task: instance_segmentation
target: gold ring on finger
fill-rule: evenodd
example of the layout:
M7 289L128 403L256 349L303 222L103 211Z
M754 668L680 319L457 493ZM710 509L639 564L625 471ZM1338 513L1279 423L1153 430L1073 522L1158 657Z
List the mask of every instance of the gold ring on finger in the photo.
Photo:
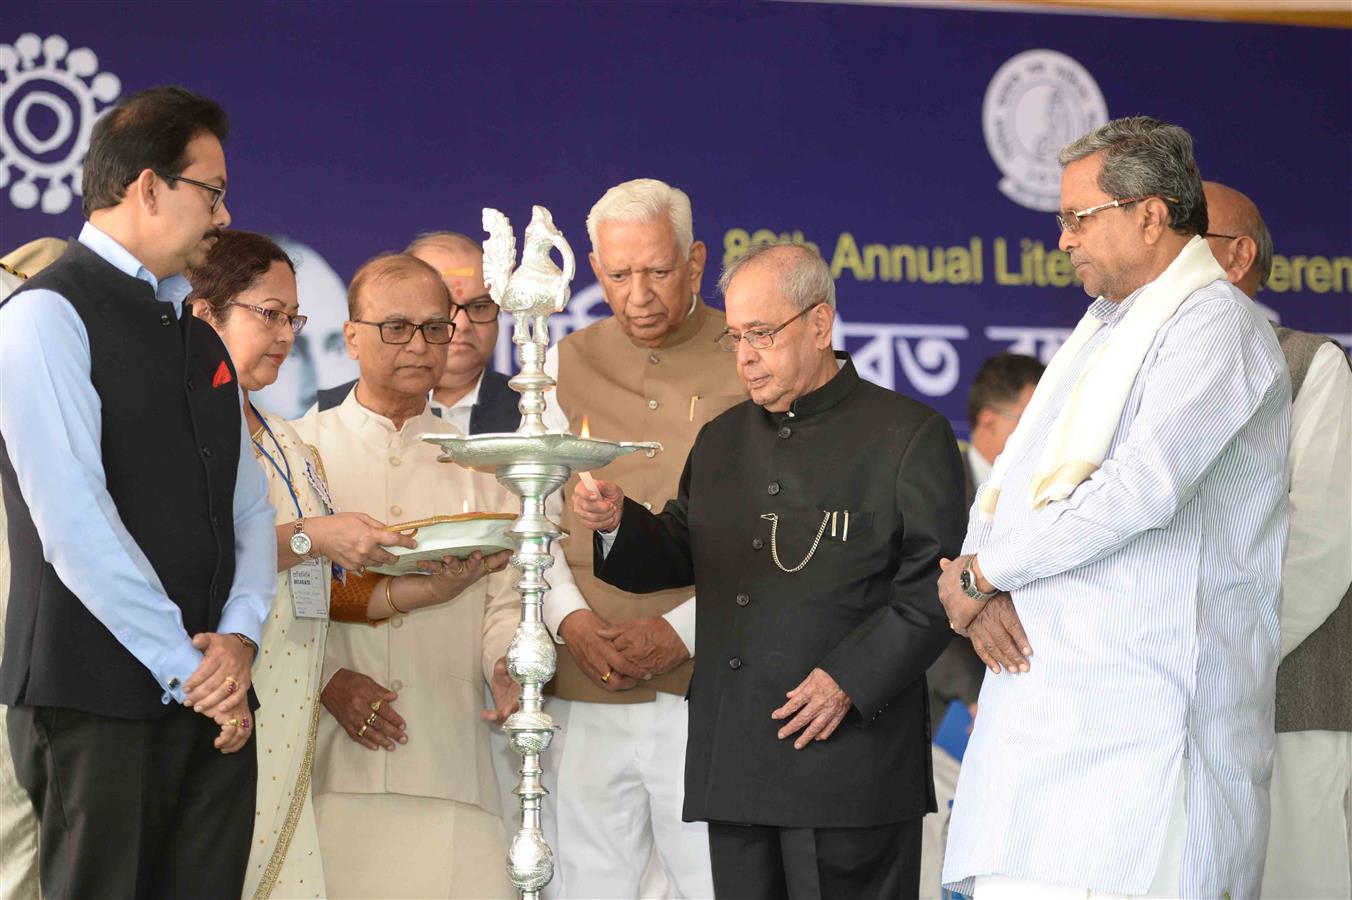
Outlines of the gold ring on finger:
M374 725L378 717L378 712L372 712L370 716L365 720L365 724L368 726Z
M356 732L357 737L360 738L364 736L370 725L364 723Z
M370 709L374 712L378 712L381 708L383 704L383 698L378 698L370 704Z
M238 718L232 718L227 721L226 725L233 727L239 727L241 724L241 720Z

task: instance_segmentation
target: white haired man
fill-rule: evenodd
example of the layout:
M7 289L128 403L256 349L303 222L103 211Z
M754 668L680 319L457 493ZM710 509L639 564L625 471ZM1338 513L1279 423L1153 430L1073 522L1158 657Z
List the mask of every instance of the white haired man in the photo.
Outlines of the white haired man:
M1207 207L1188 132L1149 117L1132 117L1107 123L1061 150L1061 243L1094 302L1050 365L976 501L963 551L940 578L940 594L954 628L971 635L976 651L1004 671L985 674L978 722L963 762L950 828L943 881L976 899L1108 896L1256 897L1267 836L1281 568L1287 523L1284 470L1288 439L1290 382L1275 335L1253 303L1227 281L1205 240ZM1023 627L992 627L991 614L1016 608Z
M1271 792L1272 818L1262 892L1264 898L1348 897L1352 892L1352 874L1349 870L1349 804L1352 782L1352 682L1346 677L1352 649L1352 499L1352 369L1343 348L1325 336L1279 327L1275 328L1291 374L1293 400L1289 476L1290 529L1284 561L1281 619L1281 662L1276 675L1276 741ZM1252 298L1267 281L1273 254L1272 239L1255 204L1244 194L1218 183L1204 182L1209 216L1208 242L1230 281Z
M693 669L694 607L690 587L676 587L654 597L639 597L601 582L593 575L592 545L569 512L564 524L576 537L566 543L567 558L585 603L554 594L546 601L545 621L567 649L560 654L550 711L563 727L546 759L552 769L558 862L554 896L570 898L638 897L648 861L655 851L672 897L709 897L713 891L706 826L681 822L683 765L688 717L684 700ZM715 341L726 325L724 314L705 305L698 293L706 259L706 245L694 240L690 200L683 192L653 178L615 185L595 204L586 222L593 249L589 260L614 316L571 335L550 351L545 367L561 378L548 418L551 427L578 429L586 418L593 434L615 439L661 441L665 451L653 458L625 456L596 475L620 482L637 500L657 509L676 494L681 464L703 424L746 398L730 355L719 351Z

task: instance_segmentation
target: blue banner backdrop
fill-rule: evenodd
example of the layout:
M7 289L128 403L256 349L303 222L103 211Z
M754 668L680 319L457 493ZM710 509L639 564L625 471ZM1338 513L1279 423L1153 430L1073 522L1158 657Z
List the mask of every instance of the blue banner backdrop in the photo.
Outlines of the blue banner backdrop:
M4 250L40 235L72 236L79 228L78 166L92 121L115 98L156 83L179 82L221 101L234 119L227 154L234 225L285 236L301 261L303 307L314 323L266 404L287 415L304 409L316 388L352 377L339 335L345 283L362 261L427 229L454 229L478 236L481 207L500 207L522 228L534 203L548 206L580 255L587 251L584 215L607 186L637 176L659 177L687 190L694 202L696 235L710 247L709 296L719 266L752 242L785 235L817 244L838 278L842 341L867 377L936 405L965 434L965 392L981 360L1008 347L1049 358L1088 302L1056 245L1057 148L1106 118L1146 112L1190 129L1204 175L1249 193L1270 223L1280 258L1264 302L1284 324L1352 340L1352 97L1348 77L1352 31L1004 11L781 3L92 3L47 2L6 17L0 44L0 211ZM607 313L585 265L559 332ZM496 365L511 365L505 328Z

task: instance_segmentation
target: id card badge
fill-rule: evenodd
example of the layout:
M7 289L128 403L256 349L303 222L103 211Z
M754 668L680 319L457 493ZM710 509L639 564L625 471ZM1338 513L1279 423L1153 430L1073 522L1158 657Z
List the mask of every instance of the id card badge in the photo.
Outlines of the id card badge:
M290 569L288 573L294 613L297 618L326 619L329 612L324 583L328 580L328 568L322 560L308 560Z

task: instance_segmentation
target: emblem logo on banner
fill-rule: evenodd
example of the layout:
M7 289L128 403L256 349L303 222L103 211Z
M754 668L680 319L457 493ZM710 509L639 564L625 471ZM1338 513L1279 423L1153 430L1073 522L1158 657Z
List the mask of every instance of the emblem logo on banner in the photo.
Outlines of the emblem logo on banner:
M1107 105L1097 84L1088 71L1071 57L1054 50L1034 49L1016 55L1001 66L987 88L983 104L983 131L990 154L1005 177L999 183L999 190L1016 203L1039 212L1056 212L1059 196L1060 168L1056 158L1061 148L1074 139L1108 121Z
M102 113L120 96L122 85L118 76L100 71L96 54L86 47L70 51L67 40L58 34L42 39L28 32L11 44L0 44L0 189L7 189L8 200L19 210L38 207L47 214L65 213L81 187L81 169L93 127ZM39 191L38 179L45 180L45 189Z

